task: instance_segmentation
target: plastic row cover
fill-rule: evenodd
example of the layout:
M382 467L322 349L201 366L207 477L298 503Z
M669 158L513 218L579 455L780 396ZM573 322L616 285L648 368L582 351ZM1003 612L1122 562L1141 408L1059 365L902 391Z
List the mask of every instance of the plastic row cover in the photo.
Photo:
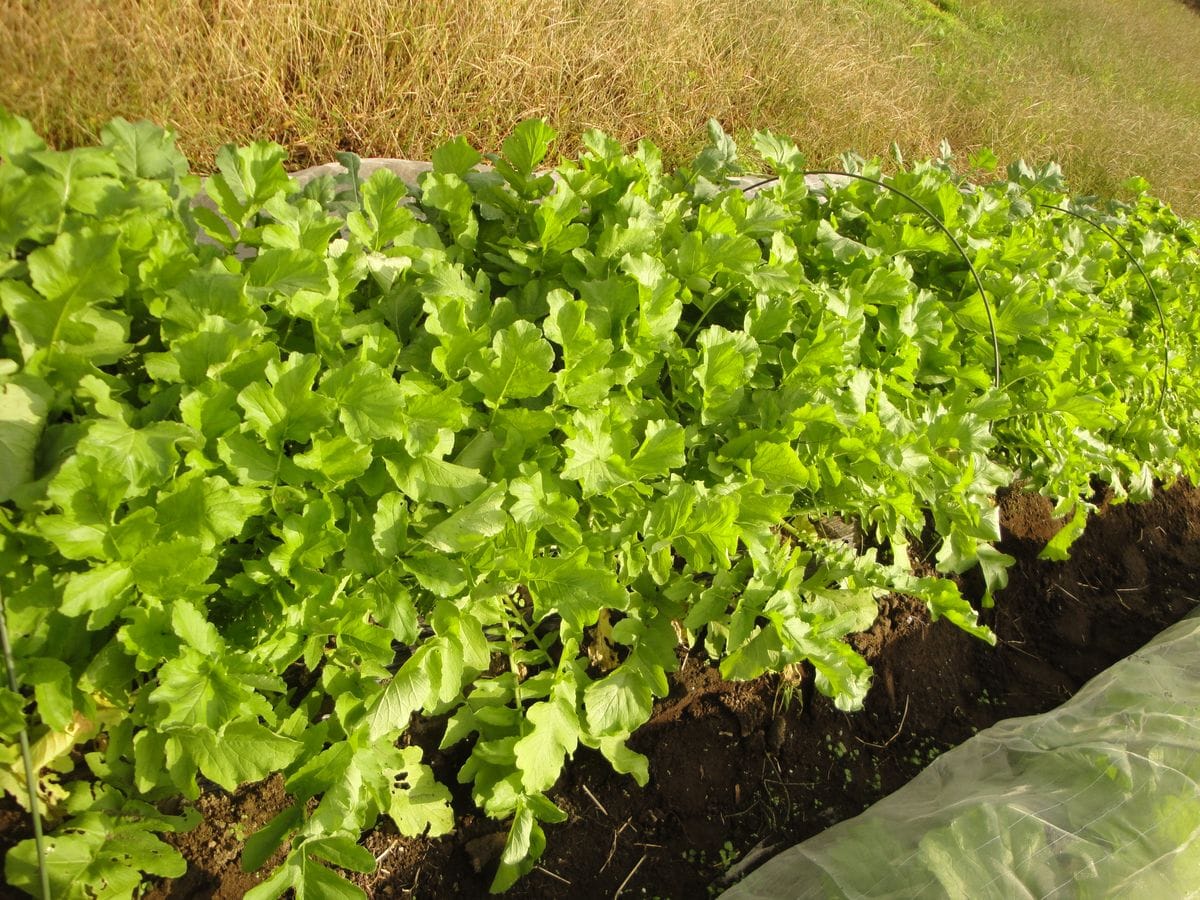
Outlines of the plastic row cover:
M1051 713L1000 722L937 759L913 781L862 814L780 854L722 895L723 900L825 897L915 898L1200 897L1200 616L1192 615L1161 634L1144 648L1091 680L1075 697Z

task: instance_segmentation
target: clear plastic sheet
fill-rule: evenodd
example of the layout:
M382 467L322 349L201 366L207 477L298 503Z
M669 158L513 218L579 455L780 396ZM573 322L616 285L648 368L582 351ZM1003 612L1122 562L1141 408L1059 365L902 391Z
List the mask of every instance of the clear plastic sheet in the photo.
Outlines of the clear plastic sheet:
M1092 679L1069 702L1044 715L1002 721L937 759L913 781L861 814L781 853L720 896L725 900L827 897L872 898L1163 898L1200 897L1200 616L1193 615L1160 634L1144 648Z

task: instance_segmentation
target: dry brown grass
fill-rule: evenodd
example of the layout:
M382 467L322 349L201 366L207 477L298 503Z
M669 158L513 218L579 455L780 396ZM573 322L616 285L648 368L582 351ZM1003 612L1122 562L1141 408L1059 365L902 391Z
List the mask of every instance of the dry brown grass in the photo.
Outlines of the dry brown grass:
M295 167L329 160L339 148L369 155L425 158L441 139L461 132L483 149L495 149L517 120L544 115L566 136L560 150L573 151L573 137L595 126L626 142L648 136L674 160L694 153L710 115L736 133L764 127L793 135L816 162L848 149L882 155L894 139L911 156L931 154L943 137L964 151L988 144L1002 157L1060 158L1078 188L1110 192L1126 176L1141 172L1182 209L1200 210L1200 17L1176 0L863 0L336 0L0 0L0 104L29 117L55 145L87 142L114 114L169 123L197 168L207 168L221 143L268 137L289 147Z

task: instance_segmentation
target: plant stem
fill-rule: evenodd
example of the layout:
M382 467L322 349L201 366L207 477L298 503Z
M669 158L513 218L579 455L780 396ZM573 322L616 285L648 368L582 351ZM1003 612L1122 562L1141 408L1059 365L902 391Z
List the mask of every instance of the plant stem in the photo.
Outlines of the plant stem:
M42 900L51 900L51 896L48 869L46 863L45 850L36 779L27 731L23 726L18 734L21 748L33 827L41 890ZM14 661L7 628L6 609L3 593L0 591L0 646L4 656L10 690L19 693Z

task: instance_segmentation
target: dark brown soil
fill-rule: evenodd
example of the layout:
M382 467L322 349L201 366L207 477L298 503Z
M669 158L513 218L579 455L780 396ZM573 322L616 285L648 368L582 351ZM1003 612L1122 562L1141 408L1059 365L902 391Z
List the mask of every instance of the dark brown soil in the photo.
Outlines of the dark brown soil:
M874 628L853 641L875 668L875 680L864 711L845 715L812 690L811 672L729 684L698 659L688 659L653 717L631 743L650 758L651 782L644 790L613 772L597 754L581 749L551 796L570 816L568 823L547 827L548 847L537 869L515 887L510 896L525 898L657 897L692 898L713 894L779 850L852 815L901 786L939 754L1000 719L1045 711L1063 702L1088 679L1130 653L1192 608L1200 595L1200 490L1180 483L1145 505L1104 506L1064 564L1037 561L1037 553L1058 527L1044 498L1017 492L1002 493L1003 551L1018 558L1007 587L982 617L1000 636L995 649L944 622L931 623L923 605L900 597L886 599ZM464 795L456 834L436 840L406 840L385 826L366 836L365 845L381 861L377 873L359 879L371 898L477 898L485 895L503 836L502 826L474 815ZM218 792L201 801L210 820L190 834L170 837L190 860L188 876L153 890L152 898L241 897L253 881L236 866L241 836L251 832L287 802L278 779L229 795ZM443 759L440 777L453 784L454 772Z

